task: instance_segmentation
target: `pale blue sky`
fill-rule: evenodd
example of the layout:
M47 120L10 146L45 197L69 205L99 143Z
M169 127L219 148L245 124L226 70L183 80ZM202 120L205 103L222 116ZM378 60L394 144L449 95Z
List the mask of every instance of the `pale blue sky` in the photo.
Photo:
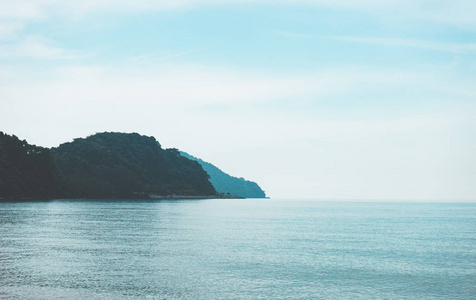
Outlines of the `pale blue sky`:
M255 180L273 197L297 197L329 199L475 200L476 196L475 120L476 88L476 1L393 1L357 0L328 2L319 0L245 1L205 0L155 1L95 0L71 1L47 0L0 0L0 129L42 146L55 146L76 137L103 131L137 132L154 136L166 147L175 147L211 162L233 175Z

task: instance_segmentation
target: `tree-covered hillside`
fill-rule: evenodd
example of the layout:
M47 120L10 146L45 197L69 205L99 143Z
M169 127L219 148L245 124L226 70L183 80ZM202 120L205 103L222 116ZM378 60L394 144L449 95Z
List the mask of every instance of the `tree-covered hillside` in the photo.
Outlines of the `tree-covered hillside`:
M210 176L210 180L214 187L220 193L229 193L233 195L248 198L266 198L265 192L261 189L257 183L240 178L234 177L227 174L215 166L211 164L200 159L190 155L184 152L180 152L181 155L189 159L197 161Z
M51 157L49 149L28 144L25 140L20 140L15 136L7 135L0 131L0 200L34 198L47 198L58 197L62 195L62 186L58 172Z
M163 195L217 195L216 191L208 179L208 175L198 163L182 157L176 149L163 149L154 137L142 136L136 133L129 134L123 133L105 133L95 134L84 139L80 137L69 143L65 143L56 148L51 149L52 155L65 182L68 194L72 197L97 198L121 198L142 196L150 194Z
M217 191L223 194L231 194L238 197L257 198L265 197L265 194L256 183L230 176L211 164L174 149L163 149L154 137L142 136L136 133L127 134L110 132L100 133L84 138L76 138L73 142L65 143L56 148L49 149L32 145L16 137L0 132L0 200L44 199L61 198L147 198L151 196L157 198L161 196L174 198L182 196L229 197L219 195Z

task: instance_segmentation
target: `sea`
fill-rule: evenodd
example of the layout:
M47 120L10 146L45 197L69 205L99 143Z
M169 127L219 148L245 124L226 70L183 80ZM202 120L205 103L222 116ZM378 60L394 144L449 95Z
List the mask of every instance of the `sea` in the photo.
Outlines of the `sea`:
M166 200L156 201L134 200L58 200L43 202L0 203L0 299L476 299L476 203L339 202L290 199L209 199L205 200Z

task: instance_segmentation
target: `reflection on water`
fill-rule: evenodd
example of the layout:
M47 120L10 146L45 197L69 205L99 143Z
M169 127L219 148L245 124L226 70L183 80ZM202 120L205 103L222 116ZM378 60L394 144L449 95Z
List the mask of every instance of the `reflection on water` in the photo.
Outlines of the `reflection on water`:
M321 203L316 201L252 200L216 200L165 201L57 201L37 203L0 203L0 298L39 299L64 298L94 299L115 298L168 298L177 299L249 298L438 298L470 299L476 296L476 204Z

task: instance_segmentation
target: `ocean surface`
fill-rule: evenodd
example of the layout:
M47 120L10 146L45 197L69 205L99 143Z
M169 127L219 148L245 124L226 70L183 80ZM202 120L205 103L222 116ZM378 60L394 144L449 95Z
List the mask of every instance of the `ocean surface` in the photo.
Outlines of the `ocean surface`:
M211 200L163 201L109 201L61 200L33 203L0 203L0 299L371 299L476 299L476 204L410 203L335 203L318 201L254 199L239 200L215 199Z

